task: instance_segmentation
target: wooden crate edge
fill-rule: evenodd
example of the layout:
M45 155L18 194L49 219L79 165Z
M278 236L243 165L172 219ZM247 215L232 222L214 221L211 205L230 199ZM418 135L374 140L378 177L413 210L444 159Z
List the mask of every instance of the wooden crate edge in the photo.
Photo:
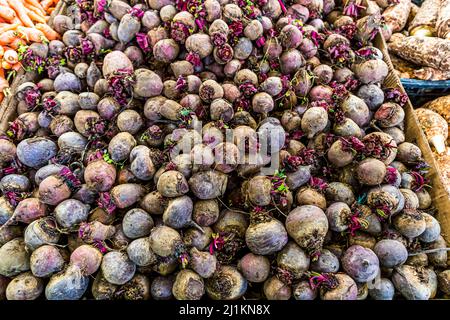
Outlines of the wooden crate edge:
M408 99L405 109L406 118L405 129L406 140L417 144L421 150L424 159L431 167L429 177L430 178L432 187L429 191L434 205L437 210L437 219L439 220L441 227L441 233L448 244L450 244L450 198L445 189L444 184L441 178L442 175L438 165L434 157L425 135L414 112L411 102ZM407 93L395 71L388 52L386 43L383 37L378 33L376 40L376 45L382 52L389 69L389 74L387 79L388 85L397 87L402 93Z

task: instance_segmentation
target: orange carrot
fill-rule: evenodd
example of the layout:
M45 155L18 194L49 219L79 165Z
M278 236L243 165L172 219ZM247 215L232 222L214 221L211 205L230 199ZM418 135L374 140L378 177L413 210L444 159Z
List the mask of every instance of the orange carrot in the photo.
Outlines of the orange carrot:
M4 46L0 46L0 58L3 57L5 50L6 50Z
M0 93L0 104L2 102L4 98L4 94L2 93Z
M21 26L17 27L17 33L19 33L22 37L23 38L27 40L27 42L36 42L40 43L44 41L45 40L47 40L43 32L35 28L29 28Z
M1 63L1 67L6 70L10 70L12 67L13 66L6 61L4 59Z
M30 5L36 8L44 15L45 15L45 11L44 9L39 2L40 1L34 0L25 0L25 5L29 4Z
M55 40L60 39L60 35L49 26L46 24L39 23L37 24L36 25L36 29L40 30L46 36L48 40Z
M55 9L55 7L52 7L48 9L47 12L48 15L51 15Z
M32 21L27 14L23 5L20 1L21 0L7 0L9 5L16 13L25 26L30 27L34 27L34 25Z
M7 51L8 50L12 50L14 49L9 46L3 45L5 46L1 46L3 49L3 53Z
M14 13L14 17L10 20L8 20L4 18L0 17L0 23L5 24L12 24L23 25L22 21L18 18L14 10L13 9ZM1 7L1 3L0 5ZM4 7L3 5L2 7Z
M0 34L0 45L9 45L16 37L16 32L12 30L10 30Z
M54 1L52 0L43 0L42 2L41 0L41 4L40 2L42 8L43 8L47 13L49 9L54 3Z
M46 16L46 13L41 11L40 9L35 7L32 5L28 3L26 3L24 4L27 9L33 12L43 18Z
M13 20L9 22L12 22L10 23L16 24L22 26L24 25L22 21L17 17Z
M22 68L22 64L19 62L18 62L12 66L12 69L16 71L20 70Z
M0 17L9 21L13 20L16 16L16 14L14 10L9 7L4 6L0 5Z
M10 47L16 50L20 47L19 46L27 44L26 43L26 41L19 37L15 37L9 44Z
M12 65L16 64L18 61L18 55L16 51L12 49L5 51L4 55L3 56L4 61L5 61Z
M18 24L7 24L5 25L0 27L0 34L10 30L14 30L20 25Z
M24 9L26 10L28 15L31 19L33 21L40 23L44 23L46 22L44 18L27 8Z

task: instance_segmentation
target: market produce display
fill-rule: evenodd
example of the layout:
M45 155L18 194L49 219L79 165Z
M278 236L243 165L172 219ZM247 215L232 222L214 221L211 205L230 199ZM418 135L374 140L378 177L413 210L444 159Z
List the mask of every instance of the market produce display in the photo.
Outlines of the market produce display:
M390 52L396 69L401 78L410 78L424 80L445 80L450 79L450 66L447 60L450 55L450 0L424 0L419 7L410 0L380 1L369 1L353 0L364 6L366 14L381 15L384 25L382 32L388 43Z
M14 90L17 114L0 138L0 299L18 300L141 299L217 300L252 299L288 300L426 299L441 298L450 293L450 273L447 267L447 249L429 192L428 167L418 146L405 141L405 105L409 98L397 89L382 85L390 70L381 51L371 43L384 23L377 15L363 15L363 8L355 2L336 3L332 0L302 0L291 3L275 0L242 1L193 0L103 1L80 0L69 4L51 23L60 37L27 48L22 64L37 70ZM423 125L431 142L439 147L445 131L430 120Z
M450 150L448 147L450 141L448 139L448 124L450 121L450 114L449 110L450 102L450 96L443 96L423 105L423 107L415 110L415 112L424 132L428 139L430 145L434 147L434 156L439 166L442 176L442 180L448 194L450 195Z
M21 61L24 57L27 48L27 44L47 42L51 40L59 39L59 35L51 28L46 24L59 0L0 0L0 59L1 63L0 70L0 102L2 102L5 94L9 94L9 82L22 67Z

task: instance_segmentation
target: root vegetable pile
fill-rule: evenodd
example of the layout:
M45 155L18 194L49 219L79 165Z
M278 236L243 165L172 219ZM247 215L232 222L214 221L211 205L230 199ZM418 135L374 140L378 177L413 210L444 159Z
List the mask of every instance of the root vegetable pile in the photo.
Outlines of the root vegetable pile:
M447 60L450 55L450 0L424 0L419 7L410 0L381 1L369 0L365 1L357 0L348 0L357 3L364 3L365 9L364 14L377 16L381 14L385 25L382 32L385 38L389 43L389 50L393 58L396 71L401 78L412 78L422 80L445 80L450 79L450 66Z
M335 4L333 0L284 2L276 0L241 1L191 0L151 0L146 3L138 2L81 0L69 5L64 15L55 16L54 27L63 37L45 44L46 56L30 45L27 58L31 65L42 61L44 73L17 88L17 116L0 138L0 298L65 300L70 299L224 299L257 298L264 299L335 300L376 299L430 299L450 293L447 251L428 191L427 166L418 147L404 140L405 97L399 90L382 86L389 70L380 51L371 44L382 22L372 17L361 17L362 9L353 3Z

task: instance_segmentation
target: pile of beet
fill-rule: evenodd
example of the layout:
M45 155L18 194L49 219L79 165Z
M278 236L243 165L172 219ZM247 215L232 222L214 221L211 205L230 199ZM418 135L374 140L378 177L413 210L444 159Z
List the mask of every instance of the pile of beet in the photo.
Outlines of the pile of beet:
M384 22L360 16L360 7L351 2L344 6L331 0L298 0L294 3L277 0L165 0L133 1L79 0L69 5L64 15L54 17L54 27L63 37L46 44L34 44L22 53L22 64L37 71L16 90L18 116L0 138L0 299L166 299L316 299L429 299L450 294L450 272L447 268L447 251L428 191L427 168L419 148L405 140L403 107L408 98L393 88L384 88L382 84L389 71L381 52L370 44Z

